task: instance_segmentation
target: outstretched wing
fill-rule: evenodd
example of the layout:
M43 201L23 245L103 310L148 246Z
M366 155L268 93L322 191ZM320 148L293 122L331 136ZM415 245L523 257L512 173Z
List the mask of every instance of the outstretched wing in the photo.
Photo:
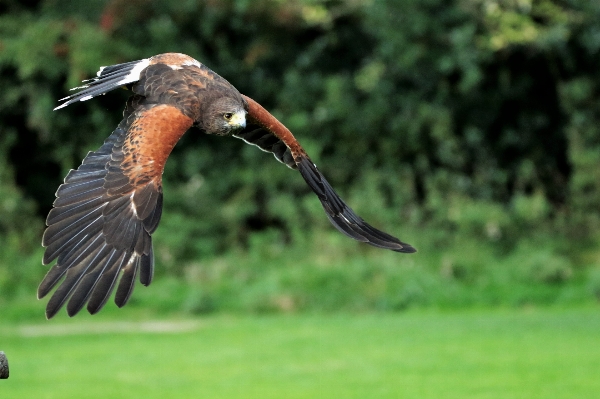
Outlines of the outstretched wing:
M331 223L342 233L352 238L380 248L390 249L397 252L411 253L416 251L413 247L386 233L375 228L367 223L357 215L345 203L333 189L288 129L259 104L247 96L243 96L248 105L247 127L241 132L233 136L243 139L249 143L257 146L264 151L272 152L278 160L293 169L297 169L309 186L318 197Z
M64 278L47 304L46 313L47 318L53 317L68 300L67 313L72 317L87 303L88 312L94 314L104 306L115 286L118 276L122 271L114 301L120 308L127 302L132 292L137 274L143 286L151 283L153 272L153 254L151 236L160 221L162 206L162 173L166 159L178 139L192 124L192 120L172 105L149 103L141 96L133 96L128 102L122 122L98 150L88 154L79 168L71 171L57 191L54 206L47 218L47 226L42 243L46 247L43 262L47 264L57 259L56 264L51 268L38 288L38 298L44 297Z
M168 104L175 106L187 116L193 119L198 119L200 108L200 104L208 98L225 93L232 95L239 94L227 81L198 61L184 54L174 53L164 53L145 59L100 68L97 77L84 81L84 85L73 89L78 91L62 99L63 103L54 109L57 110L79 101L85 101L120 87L130 88L134 93L147 98L149 103Z
M159 222L162 208L162 187L161 178L166 160L177 141L192 124L199 110L199 98L218 86L229 86L227 82L205 66L187 55L174 53L166 53L149 58L101 68L96 77L88 80L74 94L62 99L63 103L54 109L59 109L78 101L84 101L126 85L135 93L128 101L122 122L98 151L89 153L79 168L70 172L57 192L57 198L47 220L43 243L46 248L43 263L47 264L57 260L38 288L38 297L42 298L59 285L47 305L46 316L51 319L68 300L67 313L72 317L87 303L87 310L94 315L105 305L122 271L115 298L116 303L120 308L129 300L137 274L143 285L151 284L153 270L153 255L151 237Z

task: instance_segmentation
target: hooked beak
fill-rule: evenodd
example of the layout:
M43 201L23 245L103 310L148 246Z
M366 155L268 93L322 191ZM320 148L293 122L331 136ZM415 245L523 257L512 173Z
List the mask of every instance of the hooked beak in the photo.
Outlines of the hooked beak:
M242 111L238 112L236 112L229 121L229 124L233 127L241 129L244 129L246 126L246 112Z

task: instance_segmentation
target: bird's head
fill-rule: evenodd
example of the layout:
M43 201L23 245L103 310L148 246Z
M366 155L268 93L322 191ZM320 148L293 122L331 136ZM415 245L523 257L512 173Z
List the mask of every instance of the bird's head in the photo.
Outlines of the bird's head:
M209 104L204 111L201 119L198 124L206 133L218 135L229 135L238 132L246 127L246 116L247 112L241 99L229 97L220 97Z

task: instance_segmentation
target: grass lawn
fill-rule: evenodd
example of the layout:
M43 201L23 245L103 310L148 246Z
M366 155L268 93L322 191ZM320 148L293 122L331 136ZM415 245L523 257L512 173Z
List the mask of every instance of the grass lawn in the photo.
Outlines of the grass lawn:
M124 322L128 314L124 308L118 322L111 316L65 318L38 324L0 325L0 349L6 352L10 365L10 379L0 381L0 398L146 398L437 398L598 398L600 391L600 311L596 308L566 310L482 310L445 313L425 311L391 314L339 315L212 316L198 319Z

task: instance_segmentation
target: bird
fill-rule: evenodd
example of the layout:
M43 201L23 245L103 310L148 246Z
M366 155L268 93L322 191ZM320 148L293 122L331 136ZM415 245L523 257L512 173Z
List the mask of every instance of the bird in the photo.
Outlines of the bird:
M154 268L154 255L151 237L161 220L163 200L162 177L165 163L175 145L187 130L194 127L207 134L236 137L273 155L278 161L299 172L320 201L329 220L340 232L356 240L378 247L402 253L412 253L416 251L412 246L366 223L337 194L289 130L256 101L241 93L225 79L192 57L178 53L165 53L144 59L103 67L72 94L60 100L57 110L79 101L85 101L123 86L133 93L126 102L122 120L98 150L89 152L77 169L69 172L56 192L56 198L48 215L42 240L44 266L54 262L38 287L37 296L41 300L57 286L46 306L46 318L51 319L65 304L68 316L75 316L87 303L87 312L94 314L101 310L116 287L114 302L120 308L130 299L137 278L144 287L152 283Z

